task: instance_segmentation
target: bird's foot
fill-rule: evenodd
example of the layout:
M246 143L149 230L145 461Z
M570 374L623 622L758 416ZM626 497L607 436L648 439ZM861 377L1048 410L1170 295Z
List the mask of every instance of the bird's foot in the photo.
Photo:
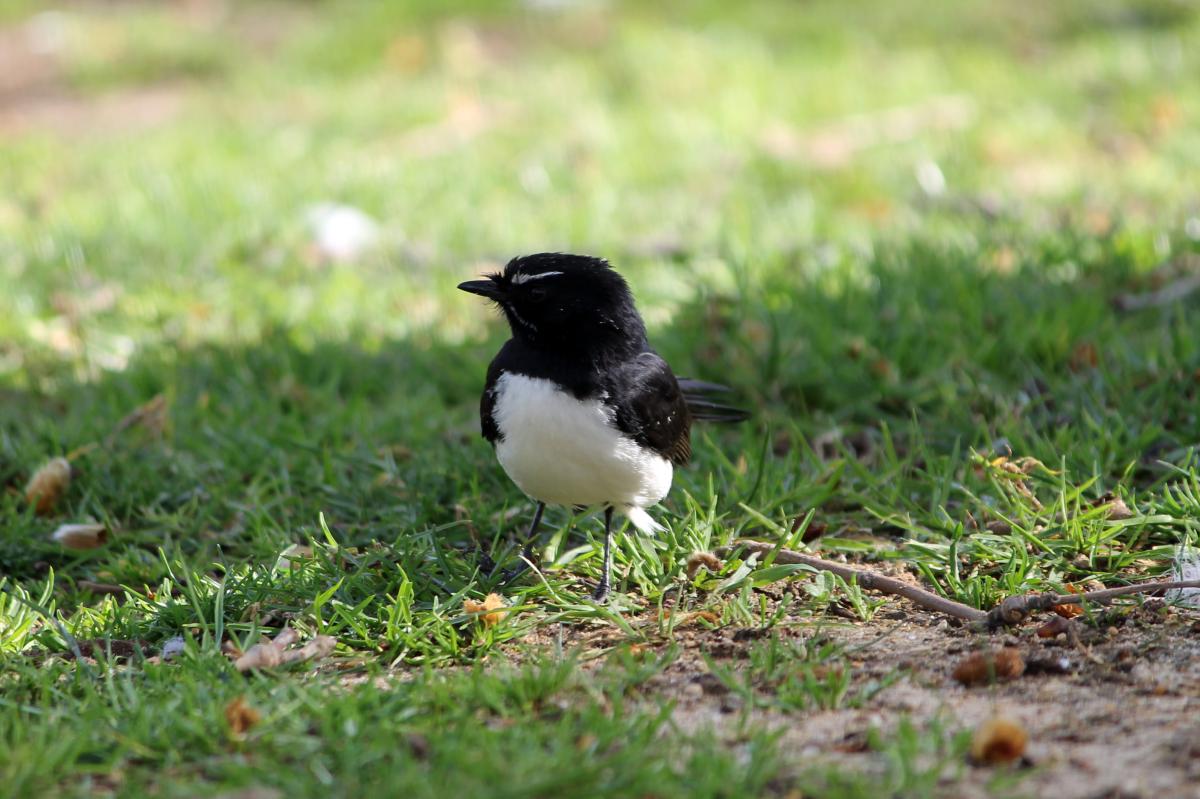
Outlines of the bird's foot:
M601 580L597 585L593 591L591 597L594 602L598 604L606 604L609 598L610 592L610 587L607 580Z
M476 566L480 574L492 575L498 566L488 551L481 546L477 545L475 550Z
M537 564L536 556L531 547L527 547L522 550L520 561L513 567L499 572L500 581L500 585L507 585L523 575L533 566Z

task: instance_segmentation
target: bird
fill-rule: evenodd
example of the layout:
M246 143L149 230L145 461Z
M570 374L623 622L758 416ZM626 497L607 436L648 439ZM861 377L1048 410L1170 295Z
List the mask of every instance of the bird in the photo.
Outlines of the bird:
M643 535L665 529L646 511L668 495L675 467L687 464L691 455L690 431L693 421L736 422L749 417L744 411L714 400L712 396L729 389L718 384L678 377L649 344L646 329L626 280L602 257L552 252L515 257L499 272L457 285L460 290L489 299L505 316L512 334L489 365L480 404L481 436L490 443L505 474L537 505L526 537L526 554L531 550L547 503L576 508L603 507L605 532L601 575L591 598L600 604L609 598L613 517L619 511Z

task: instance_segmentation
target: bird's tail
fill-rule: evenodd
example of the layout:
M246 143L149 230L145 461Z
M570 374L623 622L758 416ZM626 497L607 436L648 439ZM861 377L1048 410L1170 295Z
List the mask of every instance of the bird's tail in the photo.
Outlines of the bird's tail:
M652 518L646 510L640 507L630 505L622 508L621 510L635 528L642 534L647 535L664 531L664 527Z
M729 392L728 386L687 378L680 378L678 382L692 419L709 422L728 423L744 421L750 416L747 412L738 408L713 401L709 395Z

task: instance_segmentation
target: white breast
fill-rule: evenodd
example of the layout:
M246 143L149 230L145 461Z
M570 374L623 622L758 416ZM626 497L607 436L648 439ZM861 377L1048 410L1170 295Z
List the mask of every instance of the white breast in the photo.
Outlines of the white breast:
M649 530L657 527L641 509L659 502L669 492L673 471L671 462L616 429L611 411L600 400L578 400L548 380L506 373L496 382L494 418L503 439L496 443L497 457L508 476L531 498L553 504L590 506L609 503L627 514L637 527Z

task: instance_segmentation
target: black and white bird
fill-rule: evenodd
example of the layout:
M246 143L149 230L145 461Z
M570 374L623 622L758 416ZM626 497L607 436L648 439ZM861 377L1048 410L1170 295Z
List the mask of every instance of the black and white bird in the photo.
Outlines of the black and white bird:
M625 280L602 258L558 253L544 253L515 258L499 273L459 284L458 289L490 299L503 311L513 333L489 366L480 408L482 436L492 444L503 470L523 492L537 503L527 540L532 544L546 504L604 507L605 538L602 574L592 598L603 602L608 596L613 513L620 512L643 534L663 530L646 510L668 495L675 466L687 463L691 455L690 430L693 420L736 421L746 418L745 412L710 400L709 395L726 389L716 384L676 378L668 364L649 346L644 325Z

